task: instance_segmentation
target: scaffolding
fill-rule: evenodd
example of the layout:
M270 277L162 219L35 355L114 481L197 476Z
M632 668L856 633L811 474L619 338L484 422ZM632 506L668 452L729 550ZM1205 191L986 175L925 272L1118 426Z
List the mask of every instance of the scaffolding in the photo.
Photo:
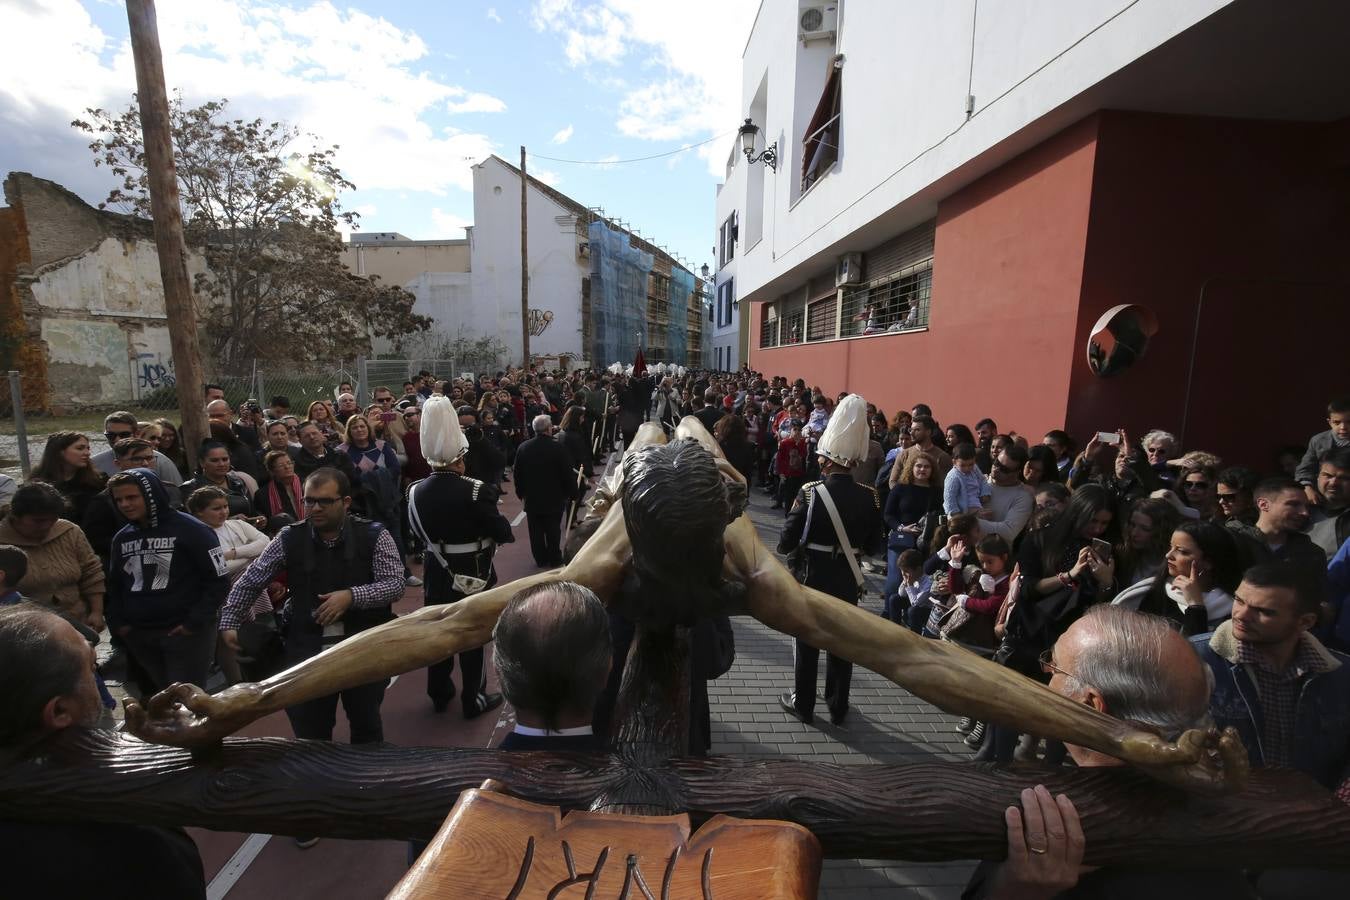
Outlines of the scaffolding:
M649 277L653 267L653 255L632 247L628 233L612 227L604 221L594 221L589 226L591 268L590 285L590 314L592 342L592 360L598 367L614 362L630 362L635 358L639 343L639 334L646 326Z

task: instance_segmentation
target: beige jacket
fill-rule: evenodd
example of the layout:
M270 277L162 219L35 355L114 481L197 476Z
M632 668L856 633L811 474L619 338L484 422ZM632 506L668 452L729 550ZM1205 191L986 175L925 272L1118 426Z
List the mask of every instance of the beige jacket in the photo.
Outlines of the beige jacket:
M58 519L44 539L35 542L21 536L7 518L0 521L0 543L11 544L23 549L28 556L28 572L18 587L23 595L33 600L59 609L80 619L90 613L91 601L96 600L100 610L105 589L105 577L100 561L79 527L64 519Z

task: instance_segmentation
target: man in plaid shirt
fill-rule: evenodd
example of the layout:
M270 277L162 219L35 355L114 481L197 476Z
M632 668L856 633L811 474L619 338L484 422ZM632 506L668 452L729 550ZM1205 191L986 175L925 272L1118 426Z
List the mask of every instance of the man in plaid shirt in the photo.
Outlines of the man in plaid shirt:
M238 652L238 628L261 591L284 570L290 595L284 615L285 665L289 667L358 632L393 619L390 607L404 592L403 562L394 541L383 525L350 515L351 484L339 469L320 468L305 480L303 501L307 509L307 520L284 528L233 584L221 613L220 628L224 641ZM382 680L290 707L286 711L297 738L331 740L339 696L350 722L352 744L383 741L380 710L387 681Z

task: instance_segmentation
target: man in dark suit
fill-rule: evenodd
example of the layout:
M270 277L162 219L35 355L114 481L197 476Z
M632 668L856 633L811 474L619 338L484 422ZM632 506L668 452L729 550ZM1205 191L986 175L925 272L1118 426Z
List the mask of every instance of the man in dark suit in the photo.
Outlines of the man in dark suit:
M515 710L516 727L500 744L500 749L587 752L604 750L604 739L593 734L592 721L595 705L609 675L612 652L608 613L600 600L587 588L569 581L536 585L520 592L507 603L494 630L494 664L502 691Z
M561 520L566 506L575 493L576 474L572 468L570 455L565 447L553 438L553 424L550 416L541 413L532 422L534 436L519 447L514 466L515 490L523 504L526 514L532 554L538 567L547 568L561 565Z
M866 456L869 439L865 402L859 395L849 395L839 404L816 448L823 480L804 484L794 501L781 534L777 552L794 555L793 570L800 582L856 606L863 587L857 556L876 552L884 532L877 495L873 487L859 484L852 478L851 467ZM794 690L780 697L780 706L804 722L813 722L819 650L797 639L794 643ZM843 725L847 715L852 663L828 653L826 665L825 698L833 725ZM822 496L827 493L837 511L848 547L844 543Z

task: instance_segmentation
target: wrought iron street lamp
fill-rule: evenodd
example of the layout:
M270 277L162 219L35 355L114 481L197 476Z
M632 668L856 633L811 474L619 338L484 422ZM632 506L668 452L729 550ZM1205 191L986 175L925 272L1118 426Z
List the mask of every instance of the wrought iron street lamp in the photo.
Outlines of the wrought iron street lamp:
M777 154L777 141L769 145L759 154L755 156L754 149L757 136L760 130L753 122L748 116L738 131L742 149L749 163L762 162L776 172Z

